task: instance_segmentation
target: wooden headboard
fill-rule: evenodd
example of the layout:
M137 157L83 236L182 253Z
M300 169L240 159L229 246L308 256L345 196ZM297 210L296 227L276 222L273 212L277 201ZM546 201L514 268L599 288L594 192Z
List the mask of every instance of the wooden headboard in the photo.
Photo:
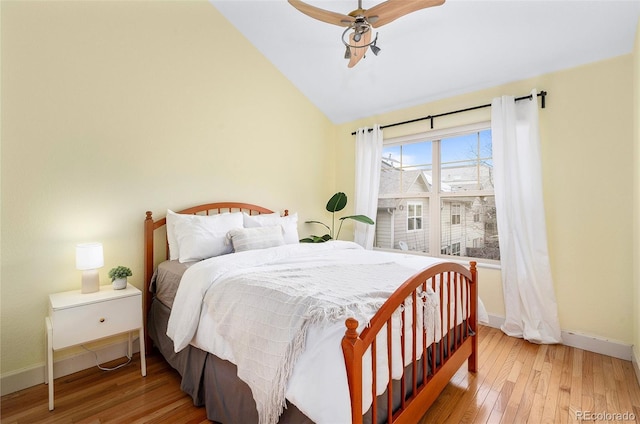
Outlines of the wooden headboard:
M166 216L155 221L151 211L147 211L144 223L144 286L143 291L144 313L143 319L144 321L146 352L149 353L151 345L147 329L147 317L151 306L152 298L150 291L150 285L155 266L154 237L156 230L161 230L166 237ZM273 213L272 210L259 206L247 203L233 202L220 202L216 203L209 203L195 206L175 212L181 214L213 215L228 212L244 212L250 215ZM165 261L169 256L168 244L166 242L163 256L160 258ZM284 215L288 216L288 210L284 210Z

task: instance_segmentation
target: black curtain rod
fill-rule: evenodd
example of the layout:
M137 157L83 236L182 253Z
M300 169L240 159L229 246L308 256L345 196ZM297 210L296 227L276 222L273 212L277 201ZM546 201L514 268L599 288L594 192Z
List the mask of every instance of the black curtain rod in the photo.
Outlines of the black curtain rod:
M443 113L414 119L406 121L385 125L380 127L382 129L402 125L416 122L424 120L430 120L430 128L433 129L433 122L434 118L455 114L489 107L492 105L490 104L486 104L467 108ZM547 93L546 91L541 91L536 95L541 98L541 108L545 108L546 105L545 100ZM515 101L519 101L527 99L532 100L532 95L515 98ZM353 131L350 135L354 135L358 132ZM371 127L368 132L374 131Z

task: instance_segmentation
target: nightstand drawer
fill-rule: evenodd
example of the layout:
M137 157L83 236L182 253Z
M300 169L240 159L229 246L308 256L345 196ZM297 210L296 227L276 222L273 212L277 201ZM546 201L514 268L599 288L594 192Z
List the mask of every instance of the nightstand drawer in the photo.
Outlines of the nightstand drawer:
M126 297L57 310L51 311L51 318L53 326L53 350L83 343L89 340L93 340L137 329L142 326L141 295L135 295Z

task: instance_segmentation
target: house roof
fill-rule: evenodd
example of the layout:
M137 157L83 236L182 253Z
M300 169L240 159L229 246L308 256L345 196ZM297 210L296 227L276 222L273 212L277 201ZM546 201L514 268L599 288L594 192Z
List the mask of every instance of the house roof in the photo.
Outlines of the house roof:
M386 194L408 194L413 192L417 194L430 192L432 185L432 178L427 172L420 170L401 170L390 165L383 160L380 178L379 194L384 196ZM395 208L398 202L397 199L379 199L378 204L378 208Z

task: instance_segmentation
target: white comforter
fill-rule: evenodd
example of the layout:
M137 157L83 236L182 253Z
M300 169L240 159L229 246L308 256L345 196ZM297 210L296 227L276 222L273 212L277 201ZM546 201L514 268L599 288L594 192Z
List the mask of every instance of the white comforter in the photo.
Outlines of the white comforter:
M415 272L440 261L429 257L370 251L366 251L355 243L334 241L322 244L296 244L267 249L243 252L211 258L194 265L185 272L176 296L169 322L167 334L174 342L175 351L179 351L190 344L230 361L238 366L238 374L252 389L257 405L267 402L278 402L278 398L265 400L260 387L264 392L264 381L253 382L251 376L266 370L251 368L252 358L247 359L243 350L238 348L238 341L233 339L233 331L225 331L227 312L223 318L214 316L230 299L219 296L224 285L235 284L239 277L245 274L254 275L259 270L279 271L292 268L323 267L329 266L336 267L351 264L399 264L397 286ZM283 395L316 423L349 423L351 418L349 394L340 342L345 330L343 314L338 314L335 319L307 326L303 339L306 349L294 359L293 367L286 375L288 382L283 387ZM379 352L378 368L380 381L386 381L387 370L386 353ZM361 321L361 330L373 311L346 311ZM398 379L403 369L402 361L398 360L393 366L393 376ZM363 400L363 413L369 408L371 400L368 392ZM274 422L273 416L261 416L261 422ZM382 393L386 387L381 383L378 392ZM418 322L421 328L423 320L421 316ZM395 343L393 349L400 351ZM408 345L404 353L410 352Z

